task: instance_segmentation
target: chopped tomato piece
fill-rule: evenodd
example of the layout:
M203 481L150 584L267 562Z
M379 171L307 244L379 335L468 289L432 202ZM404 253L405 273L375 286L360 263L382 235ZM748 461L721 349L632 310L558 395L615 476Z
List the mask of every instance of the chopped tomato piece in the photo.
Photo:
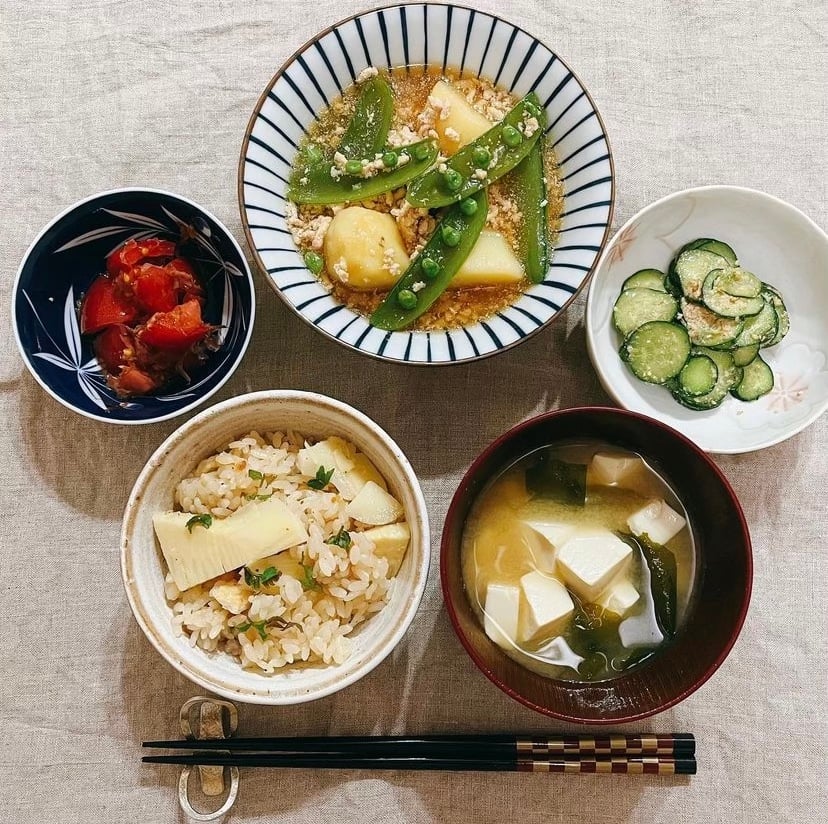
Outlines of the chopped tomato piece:
M129 240L108 256L106 262L107 270L113 277L127 272L132 268L142 262L154 259L160 259L162 263L176 255L176 246L174 242L157 238L150 238L143 241Z
M93 346L96 355L104 369L110 373L117 373L119 369L135 359L136 353L136 344L133 330L122 323L106 327L95 340Z
M202 302L204 295L204 291L197 279L196 273L190 262L183 258L179 258L174 259L165 265L165 269L169 272L174 275L176 284L181 302L195 298Z
M81 309L81 331L85 334L96 332L108 326L116 324L128 324L134 321L138 315L138 311L129 298L120 291L116 282L104 275L100 275L92 284L85 295Z
M159 387L159 383L152 377L148 374L135 366L126 366L117 377L111 378L111 384L118 394L123 396L130 395L141 395L149 393L153 391Z
M164 267L149 263L142 263L131 270L124 278L128 278L134 290L135 298L142 309L149 313L168 312L178 305L177 285L175 276Z
M145 328L139 332L140 341L144 344L164 350L183 350L202 340L214 328L202 320L200 303L193 298L167 312L154 314L148 321Z

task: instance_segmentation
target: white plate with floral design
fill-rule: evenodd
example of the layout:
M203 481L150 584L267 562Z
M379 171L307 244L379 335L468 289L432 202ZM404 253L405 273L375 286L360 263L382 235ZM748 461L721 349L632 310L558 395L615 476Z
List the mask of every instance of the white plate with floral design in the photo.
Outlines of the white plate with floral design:
M603 387L620 406L659 419L677 429L710 453L733 454L754 451L786 440L811 424L828 408L828 235L799 210L773 196L741 187L718 185L696 188L672 194L647 207L628 221L610 242L600 260L589 290L586 313L588 351ZM741 265L780 290L790 314L791 330L779 345L762 350L762 356L774 371L774 390L758 400L747 404L729 396L717 409L700 412L682 408L665 388L638 381L617 355L621 339L612 322L612 308L626 277L643 268L666 270L675 252L684 244L700 237L718 238L733 246Z

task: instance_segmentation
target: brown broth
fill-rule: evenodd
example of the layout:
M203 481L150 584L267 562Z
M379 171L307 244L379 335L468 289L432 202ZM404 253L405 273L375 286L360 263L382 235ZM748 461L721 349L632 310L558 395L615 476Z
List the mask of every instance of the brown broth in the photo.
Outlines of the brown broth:
M394 92L395 110L391 131L407 126L416 132L418 115L425 109L430 91L438 80L443 79L475 94L475 105L480 108L491 104L500 116L517 102L517 98L483 78L478 78L449 68L445 71L433 66L397 67L386 74ZM488 318L515 302L530 284L525 276L521 282L501 286L449 289L412 325L411 329L432 330L457 328ZM501 232L519 257L518 239L523 216L512 214L509 209L514 193L511 177L507 175L488 187L491 205L485 228ZM334 149L352 115L359 87L354 83L327 109L309 130L307 140ZM324 270L319 277L339 301L362 315L370 315L382 302L387 292L383 290L356 290L343 283L329 271ZM548 217L550 253L556 246L563 204L563 189L554 152L548 147L544 157L548 196ZM425 210L411 209L412 215L397 220L408 256L417 253L433 230L437 213L428 216ZM359 204L385 213L399 208L404 201L405 189L400 189ZM334 215L335 207L297 206L299 217L308 222L321 215ZM294 239L302 252L311 249L310 241L295 230ZM483 95L489 96L490 104L484 100Z

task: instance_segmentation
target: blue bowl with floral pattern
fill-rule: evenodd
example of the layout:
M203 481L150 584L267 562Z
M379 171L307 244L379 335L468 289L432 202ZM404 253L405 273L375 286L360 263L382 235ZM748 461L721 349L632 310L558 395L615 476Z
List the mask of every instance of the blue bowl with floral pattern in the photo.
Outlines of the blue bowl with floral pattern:
M162 421L188 412L212 396L235 371L249 343L255 315L255 299L252 275L239 245L218 218L186 198L163 191L140 188L127 188L103 192L80 201L59 214L41 231L24 256L14 284L12 313L15 336L24 361L36 380L54 398L72 410L92 419L121 424L142 424ZM216 349L186 377L176 378L153 395L119 398L109 386L94 353L90 336L81 335L78 314L80 301L94 279L105 270L105 257L128 240L155 237L178 240L184 232L193 251L189 256L206 291L203 320L219 327Z

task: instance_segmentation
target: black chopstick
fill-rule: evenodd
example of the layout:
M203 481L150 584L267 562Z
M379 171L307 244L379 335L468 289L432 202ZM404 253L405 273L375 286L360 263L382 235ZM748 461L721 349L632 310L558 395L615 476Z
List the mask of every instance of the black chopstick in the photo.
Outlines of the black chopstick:
M509 760L521 755L552 756L659 755L691 758L695 753L695 740L692 734L657 735L653 734L633 735L609 734L591 736L567 735L554 736L487 734L481 735L372 736L236 738L203 741L183 740L144 742L143 746L150 748L213 750L262 754L297 754L310 756L337 755L345 757L403 757L414 756L490 760L499 757Z
M338 755L312 756L278 753L203 752L194 754L181 754L162 756L147 756L141 759L145 763L158 764L274 768L304 768L387 770L417 770L573 773L629 774L671 775L696 773L696 761L694 757L652 756L601 756L547 757L533 756L505 759L501 758L479 759L444 758L425 756L388 758L380 757L343 757Z

